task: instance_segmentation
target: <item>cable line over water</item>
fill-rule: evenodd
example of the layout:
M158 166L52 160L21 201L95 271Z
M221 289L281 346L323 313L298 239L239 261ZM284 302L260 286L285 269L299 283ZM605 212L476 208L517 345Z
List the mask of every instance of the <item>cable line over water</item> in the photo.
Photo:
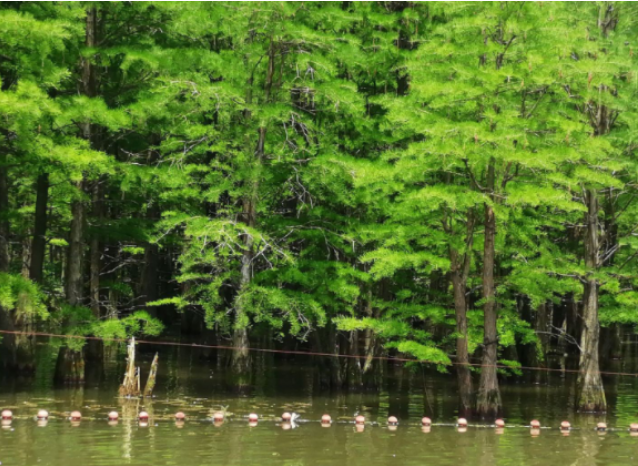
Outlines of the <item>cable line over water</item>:
M231 350L237 350L241 349L253 352L298 355L307 356L340 358L359 359L363 357L358 355L341 354L294 350L284 350L252 347L244 348L227 345L214 345L194 343L183 343L179 342L144 340L136 339L136 343L140 344L197 348ZM44 332L32 332L22 331L0 330L0 334L80 339L127 343L129 339L77 335L59 334ZM491 367L499 369L520 370L565 373L578 373L579 369L537 367L529 366L521 366L513 367L509 365L501 364L488 365L477 363L461 363L450 361L449 365L457 366L482 367ZM369 359L393 362L406 362L447 365L439 362L411 358L382 356L373 356ZM600 375L613 376L638 377L638 373L607 371L599 371Z

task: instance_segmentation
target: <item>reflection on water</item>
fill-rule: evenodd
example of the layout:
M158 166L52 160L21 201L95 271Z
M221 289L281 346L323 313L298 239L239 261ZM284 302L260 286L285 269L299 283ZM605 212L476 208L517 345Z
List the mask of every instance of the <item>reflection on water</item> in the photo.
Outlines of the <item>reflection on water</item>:
M201 356L198 349L183 348L176 350L163 348L161 355L156 396L153 400L123 400L116 397L121 367L117 364L106 370L106 377L83 388L54 388L38 375L34 379L21 381L13 379L0 381L0 407L14 410L15 420L0 429L0 464L65 466L86 465L360 465L398 464L403 465L549 465L634 464L638 458L638 439L625 430L630 422L638 422L638 381L630 376L605 379L610 410L606 416L577 416L573 411L574 386L572 378L551 374L548 385L532 385L514 379L502 385L508 427L500 430L472 426L461 432L455 427L456 389L453 376L391 368L380 392L351 393L326 391L315 381L313 360L302 357L257 368L251 388L238 394L229 389L223 369ZM302 415L297 427L278 421L284 410ZM534 417L554 429L542 429L534 435L528 428L510 426L527 425ZM38 423L32 418L40 407L50 410L49 423ZM227 405L227 421L214 424L209 416ZM365 415L368 424L361 430L351 423L355 412ZM73 424L65 419L73 408L82 411L82 422ZM419 426L422 415L449 426L434 425L428 430ZM612 428L623 428L600 434L593 428L602 419ZM565 436L557 428L562 420L569 420L575 429ZM137 414L142 409L150 413L150 422L146 426L138 422ZM388 415L398 416L400 426L391 430L385 425ZM255 411L261 418L255 427L248 427L247 415ZM333 425L326 429L319 422L323 413L332 415ZM121 414L118 422L108 422L107 413L115 409ZM181 410L188 416L184 423L175 422L174 413ZM626 360L616 370L633 371ZM142 357L153 355L150 349Z

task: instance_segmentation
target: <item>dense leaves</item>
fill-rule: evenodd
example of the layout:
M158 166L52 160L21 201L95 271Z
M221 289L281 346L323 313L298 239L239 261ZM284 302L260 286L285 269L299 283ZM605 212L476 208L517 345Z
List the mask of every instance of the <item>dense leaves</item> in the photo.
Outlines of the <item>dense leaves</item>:
M347 351L368 359L383 352L403 353L443 367L450 365L455 341L465 340L470 357L479 357L491 343L486 336L495 330L501 363L516 368L508 349L532 345L543 359L539 335L548 333L578 341L580 332L567 317L538 327L537 309L576 307L606 326L638 323L635 270L638 264L635 141L635 8L632 4L343 2L231 3L13 3L0 8L0 229L1 303L6 313L25 314L76 333L120 337L139 332L154 334L177 320L203 323L220 337L246 347L255 335L326 342L337 329ZM70 296L71 270L81 270L80 302ZM496 329L486 329L492 312L497 316ZM595 314L588 303L595 288Z

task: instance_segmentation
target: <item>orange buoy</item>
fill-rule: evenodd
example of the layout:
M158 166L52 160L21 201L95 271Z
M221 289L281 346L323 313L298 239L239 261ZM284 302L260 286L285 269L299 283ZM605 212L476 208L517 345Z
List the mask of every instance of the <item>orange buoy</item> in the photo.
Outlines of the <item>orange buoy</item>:
M388 424L391 426L395 426L398 424L398 420L397 417L393 416L390 416L388 419Z
M604 431L608 428L607 427L606 423L602 422L599 422L597 425L596 429L599 431Z
M359 415L355 417L355 424L360 425L366 424L365 423L365 418L363 415Z
M45 420L48 419L49 415L48 411L44 410L39 410L37 414L37 418Z
M432 422L430 418L428 417L423 417L422 420L422 426L431 426Z
M560 427L561 430L570 430L571 428L571 424L567 421L562 421Z
M80 421L82 416L80 411L75 410L70 413L70 420L75 421Z
M289 422L291 420L292 416L289 412L284 412L281 417L282 421L287 422Z
M175 414L175 419L178 420L183 421L186 417L184 413L180 411Z
M495 424L496 427L499 428L504 428L505 426L505 421L502 419L496 419Z
M254 423L258 422L258 415L254 413L252 413L248 415L249 422Z
M7 410L6 409L2 411L1 415L1 419L6 420L11 420L13 415L12 412L13 411Z
M630 424L629 430L633 432L638 432L638 423L634 423Z
M531 428L538 429L540 429L541 425L539 421L537 420L532 420L530 423Z
M325 426L329 426L331 423L332 422L331 417L329 414L324 414L323 416L322 414L321 423Z
M466 419L464 418L459 418L457 421L457 426L460 427L467 427L468 424Z
M144 411L141 411L138 416L139 420L142 421L147 421L149 418L149 416L148 412Z
M114 420L118 420L119 419L119 415L117 411L112 411L108 413L108 419L112 421Z

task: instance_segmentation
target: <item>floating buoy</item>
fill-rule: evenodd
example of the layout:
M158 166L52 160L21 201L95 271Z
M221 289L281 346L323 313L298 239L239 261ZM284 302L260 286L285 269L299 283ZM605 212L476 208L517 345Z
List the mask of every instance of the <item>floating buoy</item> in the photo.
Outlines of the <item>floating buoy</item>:
M539 421L537 420L532 420L530 423L530 427L536 429L540 429L541 425Z
M569 431L571 428L571 424L567 421L562 421L560 427L561 430L565 431Z
M12 412L13 411L7 410L6 409L2 411L1 416L2 420L11 420L13 415Z
M224 418L224 413L219 411L213 414L213 420L216 422L223 422Z
M468 424L466 419L464 418L459 418L457 421L457 426L460 427L467 427Z
M48 411L44 410L39 410L37 414L37 418L45 420L48 419L49 415Z
M179 421L183 421L186 417L184 413L180 411L175 414L175 419Z
M431 420L429 417L423 417L422 420L422 426L431 426L432 421Z
M289 412L284 412L281 417L281 419L285 422L289 422L291 420L292 416Z
M254 413L250 413L248 417L250 423L257 423L258 421L258 415Z
M332 419L331 421L331 416L328 414L324 414L323 416L322 414L321 422L324 427L328 427L331 425Z
M608 428L607 427L606 423L602 422L599 422L597 425L596 429L599 431L604 431Z
M388 419L388 425L393 426L397 426L398 422L398 421L397 417L393 416L390 416Z
M364 425L365 423L365 418L363 415L359 415L355 417L355 424L360 425Z
M629 430L633 432L638 432L638 423L634 423L630 424Z
M499 428L504 428L505 426L505 421L502 419L496 419L495 424L496 427Z
M112 411L108 413L108 419L112 421L117 420L119 419L119 415L117 411Z
M139 420L142 421L147 421L149 418L149 416L148 412L144 411L141 411L138 416Z
M69 419L73 421L80 421L82 416L80 411L75 410L70 413L70 415Z

